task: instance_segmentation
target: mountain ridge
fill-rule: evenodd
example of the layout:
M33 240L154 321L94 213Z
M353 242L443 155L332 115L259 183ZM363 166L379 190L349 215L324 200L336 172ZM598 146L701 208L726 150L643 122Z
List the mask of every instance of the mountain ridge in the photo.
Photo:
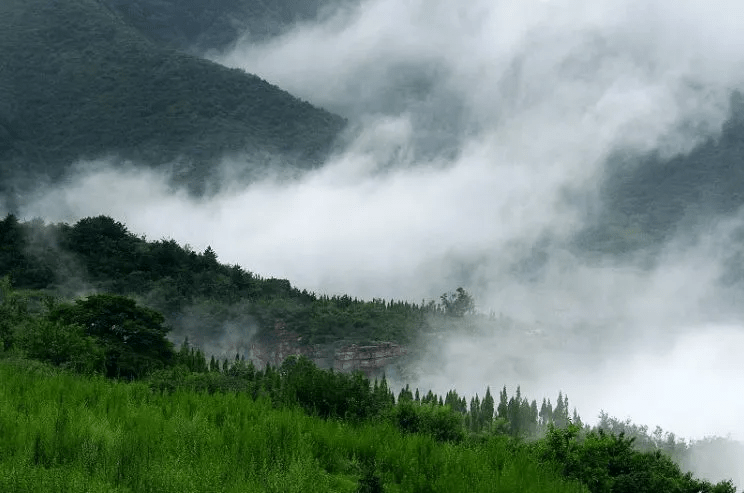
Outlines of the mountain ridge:
M0 105L0 181L7 190L11 182L22 191L32 187L41 175L54 182L62 178L74 161L112 156L158 167L174 165L191 187L199 189L225 154L247 155L241 166L262 168L279 161L283 166L306 168L320 165L346 124L345 120L297 98L254 75L159 46L139 35L102 1L86 0L50 3L37 0L26 2L7 0L0 9L0 89L4 93Z

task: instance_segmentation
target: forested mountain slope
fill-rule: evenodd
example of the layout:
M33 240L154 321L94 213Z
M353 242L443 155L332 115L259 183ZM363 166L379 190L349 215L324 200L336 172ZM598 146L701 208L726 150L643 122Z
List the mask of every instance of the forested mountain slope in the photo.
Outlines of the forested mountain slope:
M158 166L167 165L188 184L198 189L223 153L243 154L245 167L265 168L272 159L287 164L309 167L322 161L345 123L343 119L300 100L257 77L189 55L159 47L130 26L115 12L97 0L71 0L51 2L43 0L5 0L0 5L0 182L5 190L15 187L22 191L38 183L42 176L56 182L75 160L114 156Z
M666 159L655 153L644 155L614 155L607 163L607 176L601 188L602 205L596 218L577 239L577 243L591 250L620 253L658 245L670 239L677 233L686 234L702 226L709 226L717 220L731 217L737 214L744 203L744 97L737 93L732 96L730 113L720 135L702 142L689 152Z
M207 2L200 0L105 0L108 4L133 26L154 41L185 51L203 52L216 49L224 49L243 36L256 42L279 34L295 22L313 20L343 3L351 3L352 0L274 0L270 2L258 0L214 0Z
M440 306L381 300L364 301L348 296L321 296L293 287L288 280L262 278L236 265L219 264L216 253L210 248L200 254L171 240L148 241L129 232L125 225L105 216L83 219L74 224L47 225L40 221L21 223L10 214L0 222L0 277L7 275L15 287L27 289L42 289L57 296L70 297L83 292L106 292L133 296L162 313L179 338L189 334L192 341L212 343L222 337L228 325L247 337L253 331L266 333L273 331L278 321L302 338L303 344L323 343L341 340L354 341L385 341L408 342L429 325L428 315L447 316ZM462 315L453 307L450 319Z

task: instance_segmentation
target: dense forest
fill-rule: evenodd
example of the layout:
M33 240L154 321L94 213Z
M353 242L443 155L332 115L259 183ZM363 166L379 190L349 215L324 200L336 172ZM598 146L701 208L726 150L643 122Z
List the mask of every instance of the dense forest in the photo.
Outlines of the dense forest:
M48 180L57 181L69 171L70 165L80 159L116 158L171 171L179 181L200 192L217 172L221 157L241 154L240 171L246 175L278 163L285 167L307 168L319 164L331 149L346 121L300 100L253 75L155 44L124 21L116 11L95 0L74 0L61 2L6 0L0 6L0 193L16 192L16 196Z
M7 215L0 223L0 275L8 275L16 288L44 290L56 296L69 297L84 291L96 291L130 296L164 314L168 323L181 338L188 335L198 343L219 338L227 323L256 327L260 333L272 330L278 320L302 337L305 344L325 343L342 339L356 342L389 341L404 343L413 342L421 332L436 329L439 323L466 323L462 316L474 310L472 297L462 289L444 295L440 300L417 303L392 300L362 300L345 295L330 296L320 295L293 287L288 280L261 277L236 265L226 265L219 262L216 254L210 247L199 253L172 240L149 241L128 231L125 225L107 216L84 218L74 224L47 224L39 220L20 222L14 215Z
M305 0L301 2L290 0L274 0L270 4L259 0L215 0L208 2L197 0L184 1L168 0L106 0L107 4L117 11L128 23L135 27L144 35L158 43L184 51L200 53L227 48L239 38L247 37L252 41L261 41L282 33L296 22L311 21L321 17L332 9L352 0Z
M735 215L744 204L744 195L741 191L744 187L744 95L735 92L731 98L729 115L719 136L707 139L688 152L669 157L653 152L643 155L618 151L606 163L606 175L601 188L601 205L595 216L590 218L584 231L574 239L575 243L583 252L592 251L621 254L649 248L657 248L677 235L694 233L707 228L710 224ZM731 268L740 273L740 253L736 252L730 263Z

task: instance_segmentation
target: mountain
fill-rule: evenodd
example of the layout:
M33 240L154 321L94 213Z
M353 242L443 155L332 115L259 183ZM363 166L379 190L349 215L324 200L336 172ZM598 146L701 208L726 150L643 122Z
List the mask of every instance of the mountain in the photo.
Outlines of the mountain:
M238 39L244 37L253 41L261 41L281 33L294 23L314 20L349 0L275 0L268 2L257 0L214 0L207 2L200 0L106 0L108 5L117 12L130 24L154 41L177 49L199 53L227 48Z
M607 176L600 189L601 204L595 218L577 238L576 243L587 250L608 253L625 253L660 246L677 235L693 233L709 227L719 220L734 217L744 204L744 96L736 92L732 97L730 113L719 136L707 139L688 152L671 157L663 157L654 152L644 155L614 155L607 163Z
M189 185L198 189L213 171L214 166L225 153L248 156L246 167L261 167L277 161L297 167L315 166L320 163L345 125L344 119L303 101L253 75L160 46L140 34L104 2L93 0L42 1L5 0L0 5L0 182L4 191L14 188L21 193L44 179L59 181L75 160L114 156L155 166L168 166Z

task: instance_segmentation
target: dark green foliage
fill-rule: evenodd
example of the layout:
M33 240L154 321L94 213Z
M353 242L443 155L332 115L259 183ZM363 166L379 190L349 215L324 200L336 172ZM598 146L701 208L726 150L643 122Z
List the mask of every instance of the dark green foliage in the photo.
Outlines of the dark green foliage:
M464 438L462 416L449 408L431 404L419 405L412 401L402 401L392 411L392 418L397 426L403 431L409 433L421 433L432 436L438 441L449 441L458 442Z
M153 392L141 383L108 382L100 378L87 379L59 373L25 361L0 361L0 478L0 491L67 491L250 492L309 493L372 491L405 492L445 491L449 493L491 491L503 493L586 492L578 482L565 480L536 462L526 449L497 437L478 443L439 443L425 435L403 434L387 423L361 423L357 425L309 417L298 409L276 409L265 399L254 400L241 393L207 393L182 390L170 393Z
M581 435L579 426L573 425L560 429L550 425L546 438L535 446L538 454L542 459L559 465L565 477L578 480L587 485L592 493L732 493L736 490L730 482L724 482L714 485L706 481L694 479L690 473L683 473L669 456L659 451L649 452L639 452L633 448L634 439L621 435L608 434L601 430Z
M151 371L168 365L173 358L172 344L165 338L168 330L163 324L165 318L154 310L138 306L133 299L115 295L92 295L83 300L78 300L73 304L63 304L55 307L48 316L52 323L81 327L85 336L94 338L103 349L105 373L108 377L136 378L144 376Z
M44 292L12 290L7 276L0 286L0 334L5 352L15 350L36 359L78 371L130 379L148 377L147 384L134 399L140 403L157 396L178 398L191 392L251 399L280 409L299 408L308 414L363 427L374 421L416 438L416 472L393 465L404 456L400 452L393 461L366 447L353 450L354 478L345 491L377 491L389 484L400 485L403 491L458 491L464 482L492 485L499 477L526 477L557 468L566 478L584 482L592 492L625 492L733 493L730 482L713 485L682 473L669 456L659 451L635 451L633 438L597 431L581 434L578 413L570 417L567 397L559 392L555 410L548 400L541 407L522 396L519 386L511 398L503 387L497 407L488 387L482 399L475 395L468 410L465 399L452 390L445 398L405 386L396 404L385 379L372 383L361 373L344 374L318 368L305 357L289 357L280 368L267 367L259 370L239 357L221 364L186 341L176 354L165 337L167 330L162 314L139 305L133 299L113 294L98 294L70 303L60 303ZM331 325L367 308L384 322L388 313L421 319L433 313L428 307L378 300L363 302L345 296L329 298L298 291L285 280L262 280L236 267L221 266L210 248L201 255L164 240L153 244L130 234L123 225L105 217L86 219L73 226L18 223L11 216L4 221L6 235L20 235L12 254L2 257L6 271L31 284L23 269L12 271L18 258L30 264L39 256L51 267L55 258L68 256L79 257L97 282L120 289L137 280L141 291L151 296L147 282L163 287L175 280L176 308L191 296L211 294L218 300L250 300L257 318L268 324L283 316L295 327L309 322L302 317L319 312ZM51 418L56 430L32 432L24 439L22 462L44 470L63 467L77 458L81 443L63 438L76 426L66 410ZM497 470L485 480L463 460L453 470L451 448L436 456L437 447L459 447L462 442L485 456L486 467ZM112 476L118 481L148 472L149 462L138 459L143 444L128 443ZM547 431L547 437L529 449L544 463L542 468L512 463L515 470L507 470L505 454L514 457L528 457L519 440L538 436ZM284 426L265 446L277 453L286 446L291 429ZM52 255L39 248L50 235L63 247ZM230 416L223 410L210 417L218 427L229 426ZM197 417L201 409L194 399L181 412ZM337 470L338 462L323 451L326 471ZM125 261L107 263L105 259L126 249ZM309 446L314 450L327 450L329 441L323 438ZM519 487L517 480L501 490L538 491ZM213 283L194 287L192 275ZM160 411L164 417L175 413L165 403ZM0 433L9 436L7 425L0 424ZM207 305L219 314L220 304ZM147 483L126 484L136 489ZM433 316L445 310L435 306ZM518 440L503 442L509 434ZM94 459L88 471L99 467Z
M326 418L337 417L354 420L362 420L381 415L391 407L391 394L387 389L386 383L372 388L368 379L360 372L348 374L318 369L307 357L293 357L285 360L280 369L282 400L288 404L297 404L307 412Z
M473 297L461 287L458 287L455 293L447 293L440 295L441 302L445 315L455 317L462 317L467 314L471 314L475 312L475 305Z
M0 352L10 349L13 345L14 341L14 334L17 327L25 322L28 316L26 303L17 294L12 291L9 276L0 278Z
M601 191L603 202L601 212L575 240L578 247L586 250L618 254L648 248L656 249L675 234L688 233L699 228L707 229L710 225L710 218L736 214L744 203L744 99L741 93L735 93L731 99L731 110L728 121L724 124L721 135L701 143L689 152L669 158L655 152L640 156L621 152L612 157L607 164L608 174ZM741 279L741 270L736 266L737 275Z
M359 481L359 486L355 493L383 493L384 491L383 485L380 476L376 474L374 464L367 460L363 466L363 474Z
M314 107L252 75L157 46L125 23L120 16L97 0L70 0L54 2L43 0L4 0L0 5L0 90L8 104L0 104L0 155L2 191L8 192L12 186L28 189L39 184L40 177L57 181L76 159L116 156L155 166L173 165L179 179L200 192L209 178L214 176L215 165L224 154L249 155L241 174L266 168L272 159L306 168L322 161L345 122L341 118Z
M261 370L239 358L220 367L213 357L208 363L203 353L185 342L175 355L164 338L163 318L157 312L136 306L133 300L113 295L95 295L71 304L55 305L53 301L31 294L22 297L10 290L6 279L1 309L16 316L12 344L32 357L58 365L89 372L99 365L109 376L134 378L149 374L148 386L156 393L138 391L137 400L143 402L168 395L177 398L187 392L243 396L271 404L276 408L302 408L305 413L359 425L373 421L391 424L405 434L427 437L434 441L418 452L420 461L430 461L434 443L459 443L469 438L479 438L472 443L479 447L491 444L495 433L509 433L517 437L534 436L539 423L536 401L528 405L519 388L506 407L507 420L489 420L490 388L482 401L475 395L468 411L453 409L431 391L423 395L416 389L415 396L408 386L402 390L396 406L385 379L373 384L361 373L344 374L319 369L306 357L289 357L278 370L269 366ZM581 481L593 492L627 493L631 492L730 493L736 491L730 483L709 484L682 473L670 457L658 451L640 452L633 449L633 439L594 431L579 436L580 427L569 423L563 430L548 423L546 438L532 446L535 456L551 469L556 468L567 478ZM28 462L33 467L56 468L75 460L80 443L65 439L66 430L74 427L66 407L54 419L54 433L38 432L30 436ZM385 461L376 461L367 448L356 451L362 462L356 491L381 491L385 480L403 484L406 476L392 471ZM428 462L408 490L428 490L432 481L441 474L442 463ZM141 473L143 466L127 451L115 472L117 481ZM213 416L216 426L227 426L230 418L221 410ZM454 390L447 394L447 401L456 407L465 404ZM193 417L203 412L191 401L186 412ZM283 432L269 447L283 447L287 435ZM503 472L503 458L491 461ZM170 416L174 412L163 406L163 416ZM567 399L560 393L558 401L567 406ZM514 454L522 447L515 442ZM505 388L500 399L508 399Z
M93 373L105 371L105 356L104 351L95 338L87 335L80 325L62 323L41 318L42 319L31 320L18 326L15 347L23 351L28 357L60 366L70 368L81 373Z
M207 2L199 0L106 0L119 14L144 35L163 44L184 50L192 50L203 51L227 48L240 37L247 36L255 42L280 33L294 22L314 19L325 9L343 3L343 0L305 0L301 2L290 0L274 0L270 4L257 0L214 0Z
M218 340L227 324L245 327L256 325L264 332L271 332L278 321L301 336L304 343L320 343L342 339L361 341L389 341L406 342L428 325L428 318L439 310L406 302L365 301L345 296L319 296L293 287L286 279L262 279L238 266L220 264L214 251L208 247L202 254L183 247L172 240L148 241L129 232L123 224L105 216L85 218L72 225L46 225L38 221L19 223L14 216L8 216L0 224L0 275L9 275L15 287L53 290L62 296L77 292L81 285L104 292L137 297L142 303L164 314L168 323L176 333L198 335L201 341Z

